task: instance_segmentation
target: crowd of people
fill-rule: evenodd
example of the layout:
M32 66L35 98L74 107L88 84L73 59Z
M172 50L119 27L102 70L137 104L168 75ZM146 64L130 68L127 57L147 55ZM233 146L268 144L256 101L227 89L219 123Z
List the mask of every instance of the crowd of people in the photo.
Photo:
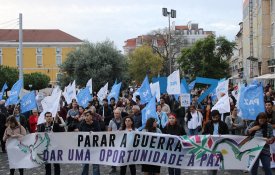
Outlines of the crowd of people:
M251 174L256 175L259 164L259 160L261 160L266 175L272 174L270 164L270 148L269 144L273 143L273 130L275 127L275 112L273 109L273 99L272 90L270 87L265 89L265 105L266 111L258 114L255 121L247 121L238 116L236 104L237 100L231 94L232 89L229 89L231 113L220 114L217 110L211 110L213 104L210 96L206 97L200 104L197 99L203 91L197 89L192 92L192 104L187 108L181 106L179 101L175 97L164 94L160 97L160 101L156 106L156 111L159 118L148 118L145 126L142 127L142 118L141 111L146 105L140 103L140 96L137 95L134 102L132 92L126 91L116 103L115 98L111 98L109 103L105 98L102 103L98 99L95 93L87 108L78 105L75 98L70 105L65 102L63 97L60 101L60 108L56 116L52 116L52 112L45 112L45 122L41 124L37 125L39 114L41 112L36 109L26 113L20 113L20 106L4 106L5 100L0 101L0 127L1 147L3 153L6 153L5 142L10 138L16 138L24 136L28 133L43 132L83 132L116 131L120 130L129 132L134 131L161 133L175 135L196 135L201 134L222 135L226 134L237 135L248 135L266 138L266 143L251 171ZM159 175L161 166L149 165L142 165L142 171L146 175L152 174ZM125 175L127 166L121 166L119 171L116 166L110 166L110 173L114 173L120 171L120 175ZM169 175L180 175L182 169L172 168L168 168ZM83 164L81 175L89 175L89 164ZM100 175L100 165L94 164L92 169L93 175ZM45 169L46 175L51 175L52 164L45 163ZM54 174L57 175L61 173L59 164L53 164ZM136 165L129 165L131 175L136 175ZM13 175L15 170L10 168L10 174ZM20 175L24 173L24 169L19 169ZM216 174L218 171L211 171L210 174Z

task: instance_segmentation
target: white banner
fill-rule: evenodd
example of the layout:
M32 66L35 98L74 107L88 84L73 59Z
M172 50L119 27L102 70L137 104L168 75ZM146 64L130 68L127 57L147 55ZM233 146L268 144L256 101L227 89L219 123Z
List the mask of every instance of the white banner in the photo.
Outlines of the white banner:
M89 79L86 85L86 87L89 87L90 94L93 94L92 87L93 89L92 84L92 79L93 78Z
M100 164L118 166L133 164L147 164L186 169L203 170L219 169L236 170L249 170L254 163L265 143L264 139L239 136L232 136L228 135L218 136L203 135L191 136L177 136L145 132L129 132L118 131L114 132L92 132L36 133L30 134L19 140L10 138L7 142L7 149L10 168L30 168L37 167L45 163L79 163Z
M191 103L191 101L190 94L186 93L182 94L181 94L180 98L181 106L184 107L189 107Z
M167 78L167 93L170 95L176 94L180 94L181 93L180 90L180 79L179 70L175 71L170 75Z

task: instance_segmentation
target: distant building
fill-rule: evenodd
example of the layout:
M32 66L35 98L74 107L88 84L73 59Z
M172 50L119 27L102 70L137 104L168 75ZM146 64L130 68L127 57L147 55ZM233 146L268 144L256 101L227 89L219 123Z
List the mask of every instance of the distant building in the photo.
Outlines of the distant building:
M60 74L59 67L65 60L68 53L74 50L81 45L83 41L58 29L44 29L40 30L34 29L23 29L23 72L25 73L40 72L49 76L51 80L51 84L56 84L57 78ZM18 30L10 29L0 29L0 64L12 67L19 67L19 49L18 51L19 44L18 40L19 36Z
M176 51L180 54L180 49L184 48L185 47L189 47L193 45L197 40L205 38L210 35L215 35L215 32L211 31L205 31L201 28L198 28L198 24L190 24L190 26L184 25L186 26L175 26L175 28L171 30L171 38L178 39L180 39L182 42L181 48ZM125 45L123 46L124 52L125 56L126 55L132 52L137 48L143 45L143 44L147 44L151 45L155 47L160 47L160 48L164 47L164 46L167 41L165 40L155 39L157 38L153 35L142 35L135 38L128 39L125 41ZM173 47L173 43L171 43L171 47Z
M274 0L257 0L259 1L251 0L243 0L243 35L242 39L243 57L243 61L244 69L243 73L244 75L244 79L248 80L254 77L260 76L264 74L270 73L274 73L275 61L273 64L274 56L274 45L270 42L274 40L274 15L275 17L274 8Z

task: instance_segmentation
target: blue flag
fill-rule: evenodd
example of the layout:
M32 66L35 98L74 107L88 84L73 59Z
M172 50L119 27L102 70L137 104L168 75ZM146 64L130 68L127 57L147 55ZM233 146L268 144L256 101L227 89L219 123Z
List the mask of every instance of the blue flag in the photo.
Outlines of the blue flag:
M92 97L90 93L89 87L87 87L83 89L77 94L77 101L80 107L81 105L84 109L85 108L88 106L90 100L91 102L92 98Z
M35 98L36 96L34 91L31 91L31 92L23 96L21 100L20 101L20 105L21 113L23 113L31 110L35 108L37 108L36 100Z
M156 112L156 98L155 96L151 98L149 102L146 106L142 111L142 128L144 128L147 120L149 118L154 118L158 120L158 116Z
M195 80L191 82L188 86L190 91L193 89L196 83L196 78Z
M116 102L118 101L118 99L121 87L121 82L118 84L114 84L112 88L110 93L108 95L107 100L108 98L108 103L110 103L110 99L113 97L114 97Z
M2 100L5 90L9 88L8 87L6 83L5 83L2 88L1 92L0 93L0 100Z
M5 104L5 106L11 105L13 104L17 104L18 102L18 97L22 87L23 87L23 81L24 80L20 79L12 86L11 92L10 90L10 95Z
M140 96L141 100L141 104L144 104L150 101L152 97L150 86L148 78L148 76L146 76L141 86L137 91L137 92Z
M181 82L181 94L185 93L189 93L189 90L185 79L182 79ZM174 95L175 100L176 100L178 103L179 99L180 94L175 94L177 95Z
M238 105L239 113L238 113L243 119L254 120L255 120L257 115L261 112L263 112L265 111L263 91L263 88L261 84L252 83L246 87L244 86L241 87L239 100Z

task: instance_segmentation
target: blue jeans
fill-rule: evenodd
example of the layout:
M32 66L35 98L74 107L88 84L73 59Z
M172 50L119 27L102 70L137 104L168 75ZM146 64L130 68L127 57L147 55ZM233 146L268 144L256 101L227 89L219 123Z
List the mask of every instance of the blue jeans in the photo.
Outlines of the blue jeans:
M271 167L270 162L270 155L264 154L265 153L260 153L259 157L258 158L253 166L251 170L251 175L257 175L258 173L259 161L260 159L265 173L265 175L272 175Z
M181 169L175 168L168 168L169 175L181 175Z
M89 173L89 164L82 164L82 168L83 167L81 175L88 175ZM93 167L93 175L100 175L100 171L99 166L98 164L94 164L92 165Z
M199 134L197 133L199 133L197 128L195 129L188 129L188 133L190 136L197 135Z

